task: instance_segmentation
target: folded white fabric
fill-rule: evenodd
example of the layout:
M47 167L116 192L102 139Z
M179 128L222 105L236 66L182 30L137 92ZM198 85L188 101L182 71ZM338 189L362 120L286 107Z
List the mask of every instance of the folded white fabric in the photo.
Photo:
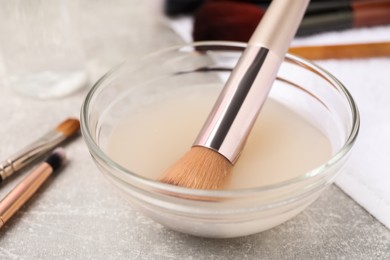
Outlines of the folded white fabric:
M317 63L337 77L349 90L357 103L361 117L361 126L358 138L347 164L345 171L336 178L336 184L352 198L390 229L390 80L389 76L390 70L390 57L383 58L344 60L317 61ZM377 27L356 29L329 33L324 33L309 37L294 40L294 45L323 44L339 44L365 42L390 41L390 25Z
M390 229L390 57L349 60L336 60L318 61L317 63L337 77L349 90L357 103L361 116L361 128L358 139L346 166L346 170L336 178L336 184L369 212ZM390 41L390 26L378 26L378 27L354 29L336 32L323 33L294 40L293 45L309 45L340 44L364 42ZM176 32L187 42L192 42L192 17L180 17L182 18L167 21L172 29Z

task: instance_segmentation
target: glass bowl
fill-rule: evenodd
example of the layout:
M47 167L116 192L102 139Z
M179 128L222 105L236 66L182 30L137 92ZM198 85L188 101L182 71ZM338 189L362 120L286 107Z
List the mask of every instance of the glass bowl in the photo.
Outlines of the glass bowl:
M341 170L356 139L359 127L359 114L353 99L345 87L332 75L316 65L304 59L291 55L286 56L269 97L276 100L306 119L323 133L329 140L333 150L331 158L320 166L291 179L275 184L243 189L213 190L196 190L166 184L146 178L135 172L130 171L110 158L107 152L107 148L111 132L128 114L129 108L135 111L141 102L153 102L151 96L167 94L180 88L220 84L220 88L246 45L242 43L228 42L200 42L192 44L169 48L146 56L136 64L127 62L110 71L95 84L86 97L81 113L81 126L82 134L96 165L108 180L124 193L133 207L158 222L176 231L203 237L226 238L244 236L267 230L292 218L311 204L334 179Z

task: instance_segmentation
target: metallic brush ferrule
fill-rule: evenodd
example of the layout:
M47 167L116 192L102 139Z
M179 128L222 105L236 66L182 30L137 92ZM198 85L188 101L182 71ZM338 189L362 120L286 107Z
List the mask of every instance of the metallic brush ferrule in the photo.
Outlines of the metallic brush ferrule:
M201 146L209 148L216 151L225 157L234 164L236 162L256 119L259 112L267 97L273 83L282 60L277 54L267 48L257 45L251 45L245 50L236 66L237 69L233 71L220 95L203 127L194 143L194 146Z
M0 182L33 161L39 158L55 147L60 143L66 139L66 137L63 133L53 130L52 130L33 143L16 154L15 155L0 163Z

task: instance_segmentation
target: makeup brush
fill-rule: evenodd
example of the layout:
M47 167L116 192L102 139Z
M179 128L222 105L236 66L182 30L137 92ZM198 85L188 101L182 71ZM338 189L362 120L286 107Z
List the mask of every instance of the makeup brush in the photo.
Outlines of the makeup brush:
M61 143L73 136L79 131L80 127L80 123L78 119L70 118L64 121L57 126L52 130L48 132L37 140L26 147L14 155L3 161L0 165L0 183L10 176L14 173L20 170L44 155L57 146Z
M27 176L9 193L0 202L0 228L23 206L42 185L54 171L58 170L65 163L66 159L65 153L62 148L58 148L52 152L50 156Z
M344 11L352 9L355 4L360 5L365 4L363 5L370 4L368 5L374 4L379 2L384 3L389 2L389 0L311 0L305 12L304 16L309 16L314 14L329 13L335 13ZM206 0L205 3L212 2L229 2L246 3L258 6L259 7L265 9L269 6L271 0L265 0L267 1L259 0ZM200 7L200 3L197 7L192 9L192 11L196 11L196 9ZM186 11L187 15L189 12L189 8Z
M243 41L247 42L253 33L254 29L261 19L266 9L250 3L231 1L207 1L197 9L194 15L193 41L200 41L218 40L237 41ZM312 11L307 13L304 17L296 35L299 36L305 36L327 31L366 27L370 26L390 24L390 0L372 0L368 1L361 1L351 2L346 6L338 7L341 9L326 9L328 6L313 6Z
M256 5L265 9L269 6L271 0L164 0L164 13L168 16L172 17L176 16L192 14L194 12L205 2L225 2L229 1L234 2L248 3L251 4ZM364 1L373 1L371 0L311 0L307 8L306 13L316 13L324 11L332 10L336 11L350 7L351 2Z
M334 59L349 59L362 58L383 57L390 56L390 42L373 42L371 43L365 43L345 44L333 45L311 46L291 47L288 51L289 53L304 57L305 58L313 60Z
M351 2L349 8L341 11L334 12L323 12L316 15L308 16L303 21L297 33L298 36L308 35L324 31L337 30L342 30L352 28L357 28L388 24L390 23L390 0L371 0L369 1L359 1Z
M196 189L222 189L229 180L234 163L236 162L259 112L268 95L270 89L275 79L278 69L284 58L285 54L303 16L309 0L296 0L292 1L280 0L274 0L271 4L250 40L247 47L241 56L236 66L232 72L209 116L190 150L164 173L160 181L171 184Z

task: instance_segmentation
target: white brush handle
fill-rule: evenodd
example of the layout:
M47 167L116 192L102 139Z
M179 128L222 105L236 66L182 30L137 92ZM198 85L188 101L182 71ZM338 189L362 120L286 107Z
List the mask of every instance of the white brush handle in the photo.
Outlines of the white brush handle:
M260 110L267 97L284 57L301 21L309 1L310 0L273 0L251 38L246 49L231 74L213 109L194 143L194 146L203 146L214 150L227 158L230 162L235 163L242 149Z

